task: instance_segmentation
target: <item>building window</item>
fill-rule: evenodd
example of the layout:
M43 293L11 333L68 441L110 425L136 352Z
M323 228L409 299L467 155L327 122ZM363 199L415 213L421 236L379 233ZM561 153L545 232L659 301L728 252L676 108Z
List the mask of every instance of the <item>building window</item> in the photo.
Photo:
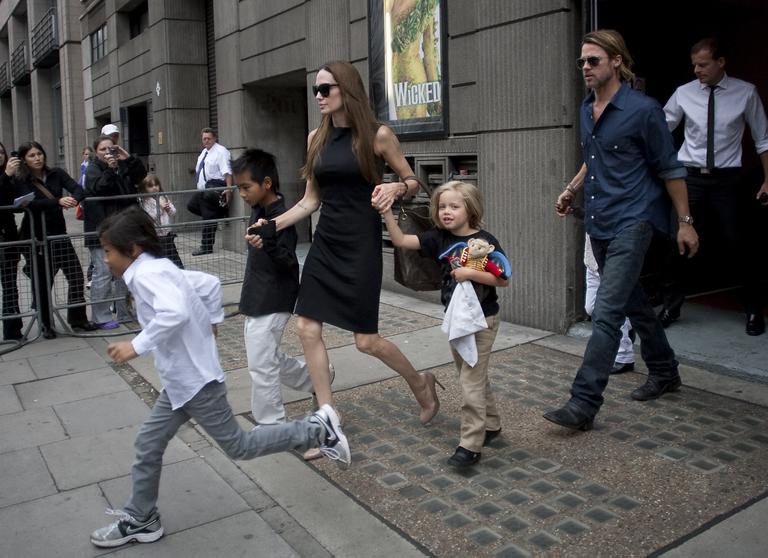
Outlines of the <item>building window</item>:
M91 63L95 62L105 56L107 51L107 38L106 23L90 35L91 47Z
M148 2L146 1L141 3L128 14L129 24L129 33L130 39L133 39L148 29L149 25L148 24L149 19L148 14Z

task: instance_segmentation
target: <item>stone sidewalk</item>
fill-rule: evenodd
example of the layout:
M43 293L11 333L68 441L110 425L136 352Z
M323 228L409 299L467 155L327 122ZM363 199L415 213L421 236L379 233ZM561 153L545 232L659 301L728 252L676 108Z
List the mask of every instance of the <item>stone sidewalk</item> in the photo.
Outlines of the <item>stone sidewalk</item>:
M166 452L159 505L167 535L156 544L128 546L111 552L121 556L410 556L643 555L667 552L671 556L755 556L768 544L764 527L765 492L768 488L768 387L684 366L684 389L678 394L647 405L627 402L626 391L643 379L639 373L613 379L595 431L584 435L564 432L539 419L541 412L563 400L585 341L504 323L497 339L491 373L505 418L503 435L486 451L477 470L461 475L443 465L457 440L459 395L444 337L440 331L441 307L387 292L382 295L382 333L398 345L419 370L433 369L446 385L440 415L428 429L417 423L415 405L400 380L378 362L355 351L350 334L326 326L326 339L337 374L337 403L344 415L354 454L353 468L343 473L322 460L309 465L293 454L280 454L246 462L232 462L196 428L185 426ZM110 553L90 546L88 533L111 519L103 514L105 507L120 507L128 492L133 437L156 394L157 378L146 356L121 367L108 363L105 338L37 341L0 358L0 556L90 556ZM241 320L235 316L221 329L220 352L228 376L229 398L244 427L249 429L250 381L243 361ZM291 415L308 412L307 395L285 391ZM283 343L287 353L301 352L291 326Z

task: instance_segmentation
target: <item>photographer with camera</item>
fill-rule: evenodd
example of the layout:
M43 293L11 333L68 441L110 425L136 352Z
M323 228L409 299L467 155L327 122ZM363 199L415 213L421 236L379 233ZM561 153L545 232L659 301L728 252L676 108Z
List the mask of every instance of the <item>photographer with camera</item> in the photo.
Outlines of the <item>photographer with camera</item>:
M88 168L86 175L84 213L84 233L95 233L104 219L110 215L136 203L136 198L123 198L112 200L88 201L87 197L136 196L138 192L136 182L146 176L146 170L142 162L128 153L109 136L102 135L94 142L95 158ZM85 239L85 245L90 249L94 270L91 283L92 317L101 329L113 329L130 318L124 299L127 289L122 279L114 278L104 262L104 254L97 236L88 234ZM117 317L113 319L110 298L117 298L114 304Z

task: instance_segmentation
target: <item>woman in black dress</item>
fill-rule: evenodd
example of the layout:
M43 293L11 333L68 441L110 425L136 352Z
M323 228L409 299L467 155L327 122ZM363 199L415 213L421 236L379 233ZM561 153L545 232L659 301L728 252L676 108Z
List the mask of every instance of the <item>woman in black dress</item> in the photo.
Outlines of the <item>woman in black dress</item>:
M25 214L21 224L20 239L34 238L47 241L47 237L67 234L63 210L74 208L83 197L81 188L63 169L47 167L45 150L37 141L30 141L18 147L20 162L19 172L13 179L16 198L32 192L35 197L25 205L34 217L34 231L30 222L29 215ZM72 328L83 331L92 331L96 327L87 318L84 294L84 277L79 259L70 239L65 237L48 242L48 279L52 283L57 271L62 270L68 282L67 320ZM51 325L50 292L46 285L46 262L41 244L34 253L37 277L40 282L38 308L41 315L43 336L48 339L57 337Z
M420 421L426 425L438 412L439 406L433 373L419 374L395 344L378 335L378 314L382 275L382 231L379 211L372 206L389 208L397 197L417 192L418 184L392 130L376 122L360 76L354 66L347 62L331 62L319 69L313 89L322 117L321 126L309 133L307 165L302 169L306 184L305 195L295 206L264 226L263 236L269 235L273 226L280 230L308 217L322 205L322 211L303 270L296 309L298 331L319 406L332 403L332 396L328 356L322 336L323 323L328 323L353 332L357 349L378 358L405 379L421 408ZM381 184L384 161L403 179L399 182Z

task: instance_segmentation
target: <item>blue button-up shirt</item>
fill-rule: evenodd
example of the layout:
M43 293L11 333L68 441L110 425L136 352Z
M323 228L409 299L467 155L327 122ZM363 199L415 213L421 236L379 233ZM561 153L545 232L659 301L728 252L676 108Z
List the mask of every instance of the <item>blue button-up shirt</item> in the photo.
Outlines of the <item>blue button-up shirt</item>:
M656 101L632 89L625 82L605 108L599 120L595 122L592 115L593 91L582 103L580 117L582 154L588 169L584 184L585 228L590 236L597 239L609 240L626 227L641 221L646 221L659 231L669 232L670 202L663 180L686 177L686 170L678 160L662 108Z

